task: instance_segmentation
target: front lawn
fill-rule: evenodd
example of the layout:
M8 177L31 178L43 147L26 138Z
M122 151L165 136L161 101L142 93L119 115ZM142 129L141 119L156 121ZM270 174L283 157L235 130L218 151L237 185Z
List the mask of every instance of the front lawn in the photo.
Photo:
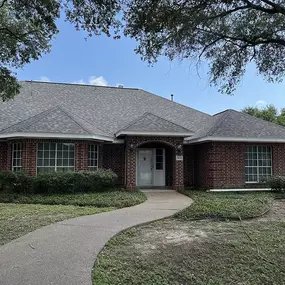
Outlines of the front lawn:
M179 285L183 284L204 285L222 285L239 284L243 285L284 284L285 276L284 262L285 250L285 200L274 201L271 193L220 193L186 192L195 201L192 205L172 218L136 227L123 232L111 239L99 256L92 272L93 285L141 285L145 284L160 285ZM257 216L269 210L273 203L273 209L263 216L259 218L244 220L231 220L228 218L239 219L248 218L252 216Z
M120 191L115 191L96 193L74 194L64 195L66 194L50 195L29 195L0 192L0 246L18 237L43 226L63 220L79 216L95 214L120 208L127 207L142 203L146 200L146 196L142 192L136 191Z
M0 192L0 203L10 203L33 204L58 205L70 205L83 206L106 207L113 207L120 208L127 207L142 203L146 200L145 194L139 191L131 191L119 190L117 191L100 192L90 193L61 194L46 195L24 194L9 193Z
M43 205L21 204L16 204L0 203L0 245L2 245L29 232L41 227L63 220L79 216L95 214L115 209L110 207L101 208L91 207L67 206L57 205Z
M111 240L100 255L93 271L93 285L181 285L227 285L231 284L250 285L262 285L266 284L277 285L284 284L285 276L284 258L285 254L285 221L246 223L242 225L237 221L225 222L208 220L194 221L183 221L172 219L162 221L138 227L124 232Z
M176 216L177 218L186 220L191 219L213 218L234 219L245 219L259 216L267 212L271 207L274 200L274 197L272 193L250 192L237 192L225 193L194 191L182 191L181 193L193 198L194 202L191 206L180 212Z

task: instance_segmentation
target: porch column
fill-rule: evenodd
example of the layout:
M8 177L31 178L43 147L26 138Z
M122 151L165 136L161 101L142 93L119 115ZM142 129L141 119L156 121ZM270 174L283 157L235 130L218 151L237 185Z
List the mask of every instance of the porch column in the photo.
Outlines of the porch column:
M128 190L132 190L136 188L136 151L135 147L132 142L128 141L126 143L126 164L125 162L126 171L125 175L126 179L126 187Z
M36 176L37 166L37 141L33 139L27 139L22 141L22 169L27 172L28 175L32 176Z
M174 152L174 156L173 167L174 167L173 172L173 189L176 190L180 190L184 189L184 166L183 157L184 159L183 152L183 142L182 142L175 146Z

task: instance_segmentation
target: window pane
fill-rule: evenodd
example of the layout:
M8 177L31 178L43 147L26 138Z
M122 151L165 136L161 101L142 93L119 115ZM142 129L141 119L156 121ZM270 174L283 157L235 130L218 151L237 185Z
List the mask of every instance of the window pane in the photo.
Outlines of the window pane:
M93 144L89 144L88 147L88 168L97 169L98 165L98 145Z
M246 151L245 158L245 174L246 182L259 182L264 178L271 176L272 172L272 164L271 151L271 147L263 146L247 146Z

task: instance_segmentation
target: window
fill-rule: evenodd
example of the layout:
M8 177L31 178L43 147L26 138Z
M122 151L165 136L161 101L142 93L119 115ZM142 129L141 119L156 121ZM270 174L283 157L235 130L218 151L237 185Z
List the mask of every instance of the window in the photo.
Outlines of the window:
M89 146L88 144L88 169L89 171L96 170L98 167L98 145L94 144L90 144Z
M12 146L12 171L20 171L22 167L22 144L20 143L13 143Z
M156 149L156 170L163 170L164 168L164 160L163 149Z
M271 147L263 146L247 146L246 152L245 171L245 178L247 183L252 183L261 182L263 178L271 177L272 173L272 160Z
M75 162L74 155L74 143L53 143L46 142L42 143L38 143L37 160L37 173L45 172L68 171L74 171L74 160Z

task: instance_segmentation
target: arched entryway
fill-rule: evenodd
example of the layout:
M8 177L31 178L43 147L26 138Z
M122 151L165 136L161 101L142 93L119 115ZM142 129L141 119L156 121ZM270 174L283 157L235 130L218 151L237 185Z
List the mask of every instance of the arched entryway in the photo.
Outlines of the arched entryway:
M146 188L160 187L170 187L175 190L179 189L183 189L184 185L183 154L183 137L157 137L138 136L134 137L125 137L125 151L126 156L125 167L125 185L127 189ZM145 159L150 161L142 166L146 168L146 177L141 179L141 167L139 165L139 159ZM141 157L138 153L142 150ZM165 164L162 170L162 166L161 163ZM158 174L160 170L163 174ZM152 170L155 172L150 172Z
M163 187L161 188L170 187L173 185L173 173L174 171L173 166L174 166L173 162L175 150L173 146L167 143L163 142L147 142L139 145L136 149L136 186L141 188L158 187Z

